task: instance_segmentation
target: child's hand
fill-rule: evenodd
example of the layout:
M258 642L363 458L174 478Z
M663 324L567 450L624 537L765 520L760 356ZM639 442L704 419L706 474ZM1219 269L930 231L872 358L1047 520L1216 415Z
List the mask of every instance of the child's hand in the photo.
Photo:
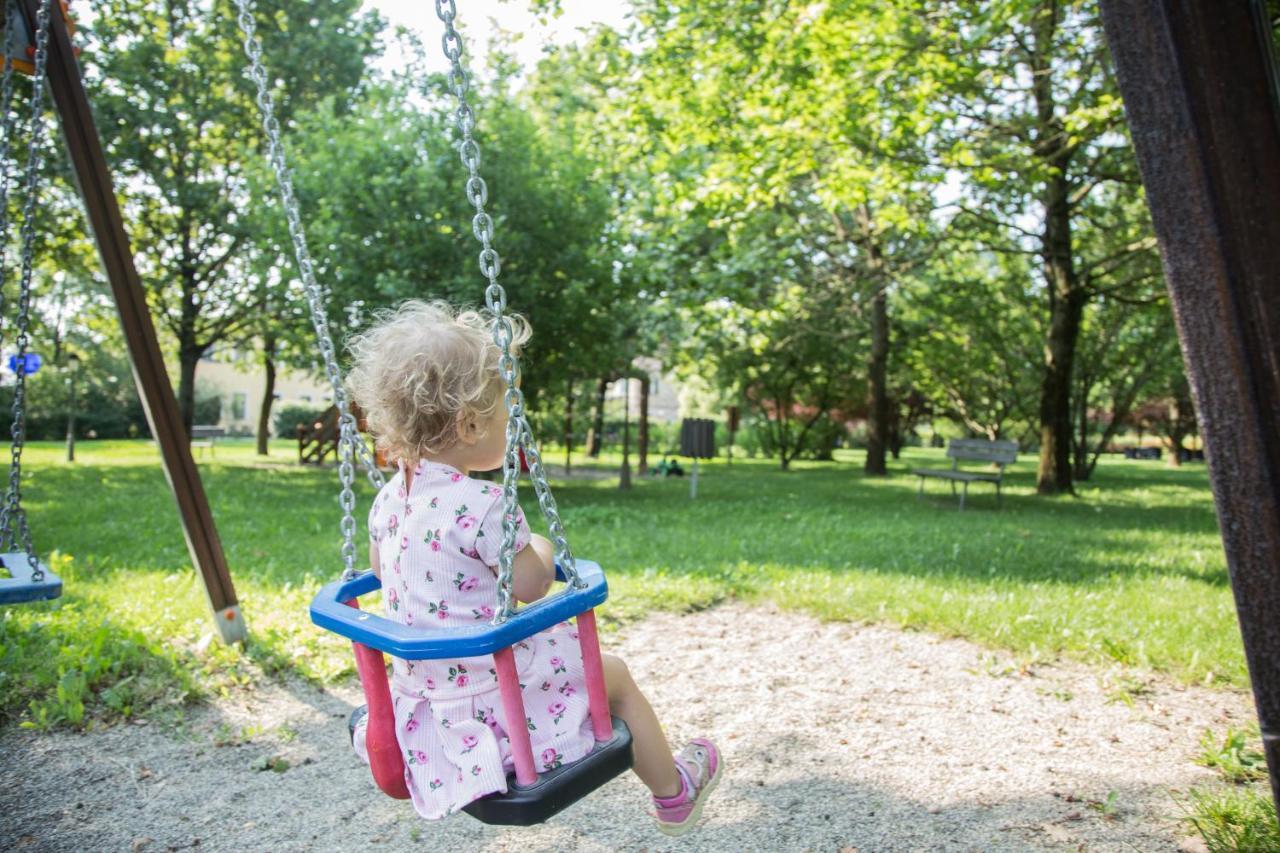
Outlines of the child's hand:
M543 536L532 533L530 543L514 556L512 592L518 602L528 603L538 600L547 594L555 577L554 560L554 548L551 542Z

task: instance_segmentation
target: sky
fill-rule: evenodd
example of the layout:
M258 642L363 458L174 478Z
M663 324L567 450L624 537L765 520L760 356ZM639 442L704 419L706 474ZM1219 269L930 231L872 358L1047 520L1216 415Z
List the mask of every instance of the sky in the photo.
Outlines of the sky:
M561 0L562 14L544 25L530 12L528 0L456 0L457 16L460 28L470 41L468 47L477 53L469 58L476 67L483 67L489 34L493 27L522 35L513 47L517 58L526 71L534 67L545 44L563 44L581 39L580 29L601 22L620 29L626 22L629 4L626 0ZM392 26L402 25L418 34L434 61L433 70L445 70L445 60L438 45L444 24L436 17L434 0L365 0L366 6L378 10ZM399 63L394 46L389 46L388 55L381 61L390 68Z

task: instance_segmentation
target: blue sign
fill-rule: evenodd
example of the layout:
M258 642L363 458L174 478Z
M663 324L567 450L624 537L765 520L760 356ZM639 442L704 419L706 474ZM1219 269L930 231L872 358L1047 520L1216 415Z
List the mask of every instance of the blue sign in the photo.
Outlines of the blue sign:
M42 365L42 357L37 353L27 353L20 358L17 354L9 356L8 364L10 371L16 374L21 370L25 375L32 375L36 373Z

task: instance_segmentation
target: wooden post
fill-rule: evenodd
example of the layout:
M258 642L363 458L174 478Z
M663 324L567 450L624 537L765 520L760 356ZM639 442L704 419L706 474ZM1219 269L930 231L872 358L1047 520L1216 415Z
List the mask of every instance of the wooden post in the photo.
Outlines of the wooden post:
M224 555L166 371L98 135L71 42L60 14L51 15L47 71L48 81L85 208L121 320L135 379L152 433L160 448L164 470L180 511L184 533L192 561L200 573L221 639L229 643L244 640L246 629ZM20 6L33 31L40 0L22 0Z
M1280 265L1280 219L1274 210L1280 195L1280 111L1270 33L1260 2L1205 3L1194 0L1102 0L1102 13L1157 234L1180 337L1201 422L1214 495L1275 799L1280 805L1280 293L1275 277Z

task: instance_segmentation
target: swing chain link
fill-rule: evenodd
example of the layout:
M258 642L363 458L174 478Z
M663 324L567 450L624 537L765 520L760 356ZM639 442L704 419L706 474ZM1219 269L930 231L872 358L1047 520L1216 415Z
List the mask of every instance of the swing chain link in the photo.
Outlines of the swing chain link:
M285 212L296 261L310 309L312 321L339 416L338 474L341 485L339 501L342 511L340 526L344 567L343 579L348 580L356 574L354 466L357 461L364 466L370 482L376 489L382 489L385 481L368 448L359 437L357 424L349 404L325 310L326 295L317 281L285 152L280 124L275 114L275 105L253 17L253 0L236 0L239 26L244 35L244 48L251 64L247 74L257 86L256 101L262 114L262 125L267 141L267 153Z
M9 548L21 547L26 553L32 572L32 581L39 582L44 579L44 573L37 559L25 510L21 505L21 458L25 442L25 391L27 351L30 342L29 329L32 279L34 267L35 223L44 128L43 113L44 78L47 62L52 0L42 0L37 12L30 111L30 127L24 185L23 222L20 234L21 256L18 316L16 326L15 388L12 406L11 443L11 464L5 505L0 512L0 540ZM15 20L7 16L6 25ZM6 130L10 129L6 115Z
M12 108L15 70L12 57L17 48L15 33L19 24L19 13L16 0L9 0L6 6L3 70L0 80L0 109L3 113L3 135L0 139L0 282L6 276L10 221L8 200L12 176L10 166L11 143L16 130L17 114ZM4 316L5 301L2 289L0 289L0 317Z
M478 257L480 270L488 282L485 292L486 306L493 315L492 336L500 352L499 370L505 385L504 401L508 415L505 433L506 443L503 462L503 538L499 559L497 604L492 624L503 624L513 612L512 578L519 513L517 485L520 471L519 452L523 446L540 507L552 536L557 561L570 584L577 589L585 586L578 573L525 412L523 391L519 388L520 367L512 348L514 332L511 320L504 315L507 305L506 291L498 282L502 261L493 245L494 221L485 210L489 189L479 173L482 152L472 134L476 124L474 111L466 99L471 80L462 64L463 40L454 25L456 14L455 0L435 0L436 13L445 26L441 41L443 52L450 65L448 81L456 101L454 112L455 126L461 138L457 144L458 155L467 169L466 196L476 212L472 222L473 234L482 247Z

